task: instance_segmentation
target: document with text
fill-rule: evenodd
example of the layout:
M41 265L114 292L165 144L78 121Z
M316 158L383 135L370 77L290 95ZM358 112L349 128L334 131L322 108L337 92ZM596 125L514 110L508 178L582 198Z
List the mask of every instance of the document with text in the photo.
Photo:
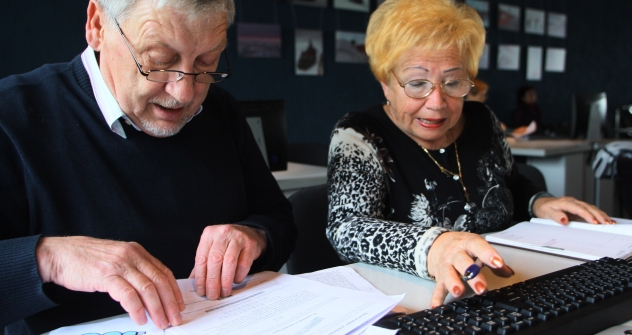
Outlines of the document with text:
M185 335L202 334L206 335L257 334L359 334L389 311L401 300L403 296L387 296L380 292L373 293L328 285L305 278L272 272L262 272L248 277L243 283L234 286L231 296L217 300L209 300L196 294L192 279L177 280L186 304L182 325L169 328L165 331L158 329L150 322L143 326L135 325L127 315L70 327L59 328L49 335L86 334L94 335L115 332L127 335L153 334L160 335Z

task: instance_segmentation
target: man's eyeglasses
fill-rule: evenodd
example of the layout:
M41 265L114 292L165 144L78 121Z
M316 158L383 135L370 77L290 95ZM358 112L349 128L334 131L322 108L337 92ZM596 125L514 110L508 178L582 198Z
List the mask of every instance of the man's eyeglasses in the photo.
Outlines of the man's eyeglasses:
M174 70L151 70L143 71L142 66L137 59L117 20L115 18L115 23L136 64L141 75L145 76L147 80L155 82L176 82L182 79L187 75L193 75L196 82L210 84L219 82L231 76L231 71L228 59L225 51L223 52L226 62L227 68L227 72L208 72L190 73Z
M424 98L430 95L433 91L436 85L430 81L422 79L416 79L403 83L402 83L393 72L393 75L403 89L404 87L404 91L409 98L419 99ZM439 83L438 83L444 93L453 98L459 98L463 97L469 93L471 89L475 86L473 82L467 79L457 79L455 80L449 80Z

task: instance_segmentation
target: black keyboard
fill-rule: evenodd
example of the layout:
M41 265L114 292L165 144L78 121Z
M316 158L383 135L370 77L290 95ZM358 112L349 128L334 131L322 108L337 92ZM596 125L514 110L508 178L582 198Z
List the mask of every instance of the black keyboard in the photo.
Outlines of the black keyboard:
M404 315L386 316L375 325L390 329L399 329L398 334L404 335L413 334L476 334L571 334L576 335L593 334L613 326L632 320L632 265L629 261L609 258L604 258L557 271L519 283L442 305L435 308Z

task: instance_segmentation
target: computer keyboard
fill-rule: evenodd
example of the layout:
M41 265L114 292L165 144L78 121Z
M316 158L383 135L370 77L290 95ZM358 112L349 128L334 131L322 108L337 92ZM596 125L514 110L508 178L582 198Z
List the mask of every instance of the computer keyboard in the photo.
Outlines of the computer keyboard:
M429 309L405 315L394 315L381 320L375 325L390 329L399 329L398 334L402 335L415 334L520 334L571 334L575 335L594 334L607 328L632 320L632 262L620 259L604 258L557 271L522 282Z

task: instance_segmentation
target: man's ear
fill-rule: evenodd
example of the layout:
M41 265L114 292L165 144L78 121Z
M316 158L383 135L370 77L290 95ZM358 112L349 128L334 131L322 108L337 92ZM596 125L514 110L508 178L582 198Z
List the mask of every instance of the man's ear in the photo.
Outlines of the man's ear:
M102 8L96 0L90 0L87 11L86 34L86 39L89 45L96 51L100 51L103 42L104 36L104 27L107 23L107 19L104 12Z

